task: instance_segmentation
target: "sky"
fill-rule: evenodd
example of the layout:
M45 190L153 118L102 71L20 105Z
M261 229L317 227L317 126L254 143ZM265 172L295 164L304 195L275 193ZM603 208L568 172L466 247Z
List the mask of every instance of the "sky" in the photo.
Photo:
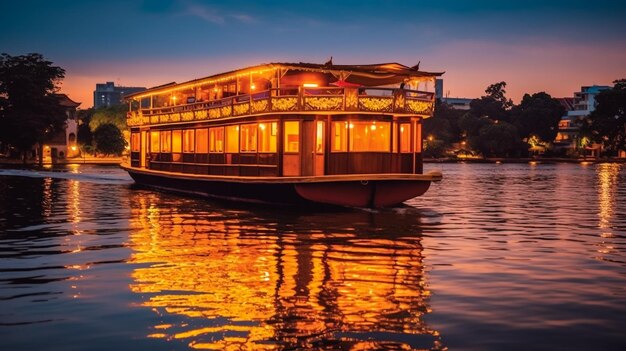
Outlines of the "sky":
M407 1L383 0L273 1L146 0L18 1L0 0L0 52L15 56L35 52L67 71L60 90L85 108L92 107L95 84L113 81L117 85L150 87L174 81L181 82L249 66L272 62L326 62L332 55L334 64L354 64L396 62L409 66L420 63L420 70L444 72L444 96L478 98L490 84L505 80L507 95L517 103L525 93L547 92L555 97L569 97L583 85L608 85L617 79L626 78L626 2L614 0L579 1L575 0L554 1L546 0Z

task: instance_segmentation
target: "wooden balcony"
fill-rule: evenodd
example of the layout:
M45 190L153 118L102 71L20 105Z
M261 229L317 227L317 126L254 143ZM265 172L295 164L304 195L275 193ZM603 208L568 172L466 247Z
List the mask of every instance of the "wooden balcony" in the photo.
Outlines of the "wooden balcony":
M285 89L273 89L251 94L234 96L212 101L203 101L180 105L132 111L128 113L127 125L132 126L153 125L189 121L200 121L231 117L257 115L274 113L278 114L287 113L305 113L334 114L343 112L430 116L433 112L434 102L434 94L430 92L424 92L411 90L382 88L352 88L330 87L317 87L315 88Z

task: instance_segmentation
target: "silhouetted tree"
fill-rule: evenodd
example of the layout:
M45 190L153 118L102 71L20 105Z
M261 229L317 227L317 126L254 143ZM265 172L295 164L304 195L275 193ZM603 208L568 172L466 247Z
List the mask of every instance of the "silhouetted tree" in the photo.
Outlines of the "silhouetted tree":
M102 153L106 155L112 155L110 154L120 155L123 151L127 143L124 138L121 131L113 124L103 124L98 126L94 132L94 139L96 146L96 151Z
M470 112L477 117L486 117L494 120L505 121L509 121L509 110L513 105L512 101L505 96L506 92L504 89L506 86L506 82L501 82L490 85L485 91L488 94L478 99L475 99L470 102Z
M511 156L520 152L521 142L517 133L517 129L512 124L505 122L497 122L484 126L480 129L478 134L470 138L470 144L481 152L485 156Z
M517 128L521 138L528 138L533 135L545 142L552 142L556 136L559 122L565 111L564 107L560 104L558 100L554 99L548 94L544 92L540 92L532 95L525 94L520 104L513 107L511 111L511 121Z
M92 132L96 130L100 125L105 124L113 124L120 130L125 130L127 126L126 123L126 117L128 110L128 106L123 104L108 107L104 107L93 110L92 116L89 122L90 127Z
M90 127L90 122L92 117L94 113L93 107L88 109L78 111L79 126L77 132L77 140L80 145L85 146L91 146L93 142L93 133Z
M66 116L64 108L60 104L55 93L58 89L58 85L64 77L65 72L62 68L52 65L52 62L45 60L42 55L34 53L20 56L13 56L3 53L0 57L0 140L15 147L22 153L24 162L26 162L27 153L37 143L39 147L39 163L43 163L43 144L57 132L65 127Z
M611 89L605 90L599 93L596 97L596 109L584 120L583 131L588 133L592 140L603 144L605 148L611 152L616 152L619 150L626 150L626 79L622 79L614 82L615 86Z

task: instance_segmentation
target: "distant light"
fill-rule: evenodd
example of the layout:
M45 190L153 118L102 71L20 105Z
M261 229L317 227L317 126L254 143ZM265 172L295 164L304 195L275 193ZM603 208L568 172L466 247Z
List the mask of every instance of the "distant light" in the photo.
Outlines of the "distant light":
M256 88L255 84L253 84L255 83L251 84L250 88L252 89L250 90L255 90Z
M373 131L377 129L377 126L374 124L373 123L370 127L371 130Z
M259 123L259 127L261 130L265 130L265 126L266 128L265 124L261 123L260 125Z
M77 147L75 146L71 146L71 150L74 151L78 150L77 149Z
M313 88L318 87L318 84L316 83L305 83L304 82L303 87L308 88Z

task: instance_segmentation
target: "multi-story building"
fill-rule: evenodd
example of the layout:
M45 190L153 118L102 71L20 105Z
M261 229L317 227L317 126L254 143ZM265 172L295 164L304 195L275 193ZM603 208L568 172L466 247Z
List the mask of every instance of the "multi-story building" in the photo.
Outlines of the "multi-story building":
M96 88L94 92L94 102L93 104L94 108L107 107L120 104L124 95L142 91L147 89L144 87L128 87L120 86L116 87L114 82L107 82L103 84L101 83L96 84Z
M579 92L575 92L573 98L562 98L558 99L566 110L566 115L562 116L559 126L559 130L554 141L554 145L555 149L564 149L572 151L583 147L587 152L593 156L599 156L600 145L596 144L590 144L580 139L579 134L581 120L593 112L596 106L596 96L603 90L611 89L611 86L605 86L593 85L591 86L583 86Z

